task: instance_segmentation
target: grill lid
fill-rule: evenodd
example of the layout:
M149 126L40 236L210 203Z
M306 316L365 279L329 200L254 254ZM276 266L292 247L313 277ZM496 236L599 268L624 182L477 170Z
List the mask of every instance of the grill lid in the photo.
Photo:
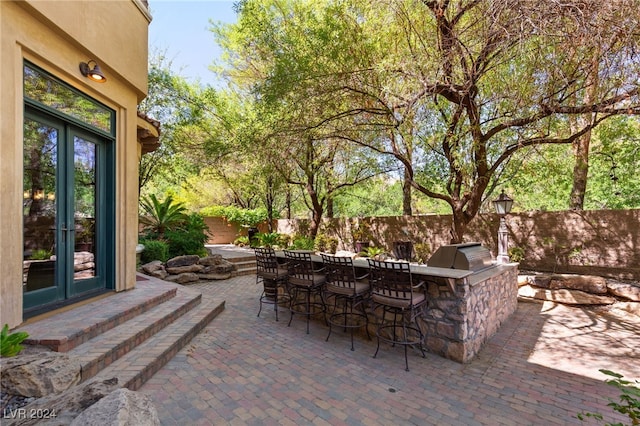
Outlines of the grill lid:
M465 243L440 246L427 262L428 266L432 267L449 268L465 270L478 271L486 268L492 265L492 259L490 251L477 242Z

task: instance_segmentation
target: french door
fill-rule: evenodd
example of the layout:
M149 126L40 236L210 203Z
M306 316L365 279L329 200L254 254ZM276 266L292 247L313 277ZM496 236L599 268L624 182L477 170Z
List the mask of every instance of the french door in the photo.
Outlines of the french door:
M112 216L106 206L108 186L106 182L108 157L111 149L109 140L70 122L26 106L24 123L23 230L24 259L23 264L23 306L25 313L97 293L107 288L108 266L105 254L108 248L107 228Z

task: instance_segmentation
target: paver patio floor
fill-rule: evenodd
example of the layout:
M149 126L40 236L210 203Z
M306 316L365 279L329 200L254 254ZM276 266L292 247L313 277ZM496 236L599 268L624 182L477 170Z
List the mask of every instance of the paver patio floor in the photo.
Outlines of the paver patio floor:
M383 345L376 359L372 358L377 343L361 335L356 341L355 351L350 351L349 333L335 332L325 341L328 329L322 321L312 321L310 335L305 334L305 320L296 316L288 328L289 313L282 309L278 323L269 304L257 318L259 289L254 275L190 286L204 292L211 292L226 299L226 310L139 390L153 397L162 425L278 425L405 425L530 425L597 424L592 421L581 422L574 416L582 411L603 413L608 422L626 420L606 406L610 399L618 400L619 390L604 383L605 376L597 370L603 367L623 374L627 378L640 378L640 317L546 304L520 303L517 310L471 363L463 365L429 353L423 359L417 350L409 353L410 372L405 372L402 348Z

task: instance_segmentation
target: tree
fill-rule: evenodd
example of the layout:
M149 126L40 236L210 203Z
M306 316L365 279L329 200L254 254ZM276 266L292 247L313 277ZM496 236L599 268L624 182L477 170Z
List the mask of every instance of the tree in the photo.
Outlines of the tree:
M582 1L532 3L518 0L498 2L483 0L444 1L382 0L371 2L321 3L246 0L241 12L261 10L264 16L244 45L257 49L264 80L255 82L253 89L261 100L284 102L297 120L300 135L313 128L317 139L344 140L393 157L402 164L413 187L425 195L448 203L453 215L451 242L461 242L469 225L495 187L501 184L508 163L538 146L570 144L592 131L602 122L619 114L640 114L637 22L640 9L632 0L610 2ZM402 148L401 129L410 121L412 140L419 144L410 151ZM595 69L593 45L584 41L592 38L604 43ZM592 118L571 129L569 117L587 114ZM287 31L291 24L304 29L295 39ZM597 69L598 84L589 79L590 71Z

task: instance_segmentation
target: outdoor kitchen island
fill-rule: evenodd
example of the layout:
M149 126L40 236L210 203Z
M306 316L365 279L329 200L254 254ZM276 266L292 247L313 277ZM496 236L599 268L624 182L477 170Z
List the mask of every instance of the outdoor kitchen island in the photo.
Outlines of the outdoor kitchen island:
M428 303L425 307L424 318L421 325L425 337L424 346L428 351L462 363L467 363L475 357L483 345L500 327L517 308L518 277L518 264L495 264L488 250L477 243L442 246L436 251L426 264L410 263L410 269L415 282L424 281L427 286ZM368 268L367 258L353 258L354 267L361 271ZM321 256L312 255L313 260L321 263ZM278 257L284 258L283 252L277 252Z

